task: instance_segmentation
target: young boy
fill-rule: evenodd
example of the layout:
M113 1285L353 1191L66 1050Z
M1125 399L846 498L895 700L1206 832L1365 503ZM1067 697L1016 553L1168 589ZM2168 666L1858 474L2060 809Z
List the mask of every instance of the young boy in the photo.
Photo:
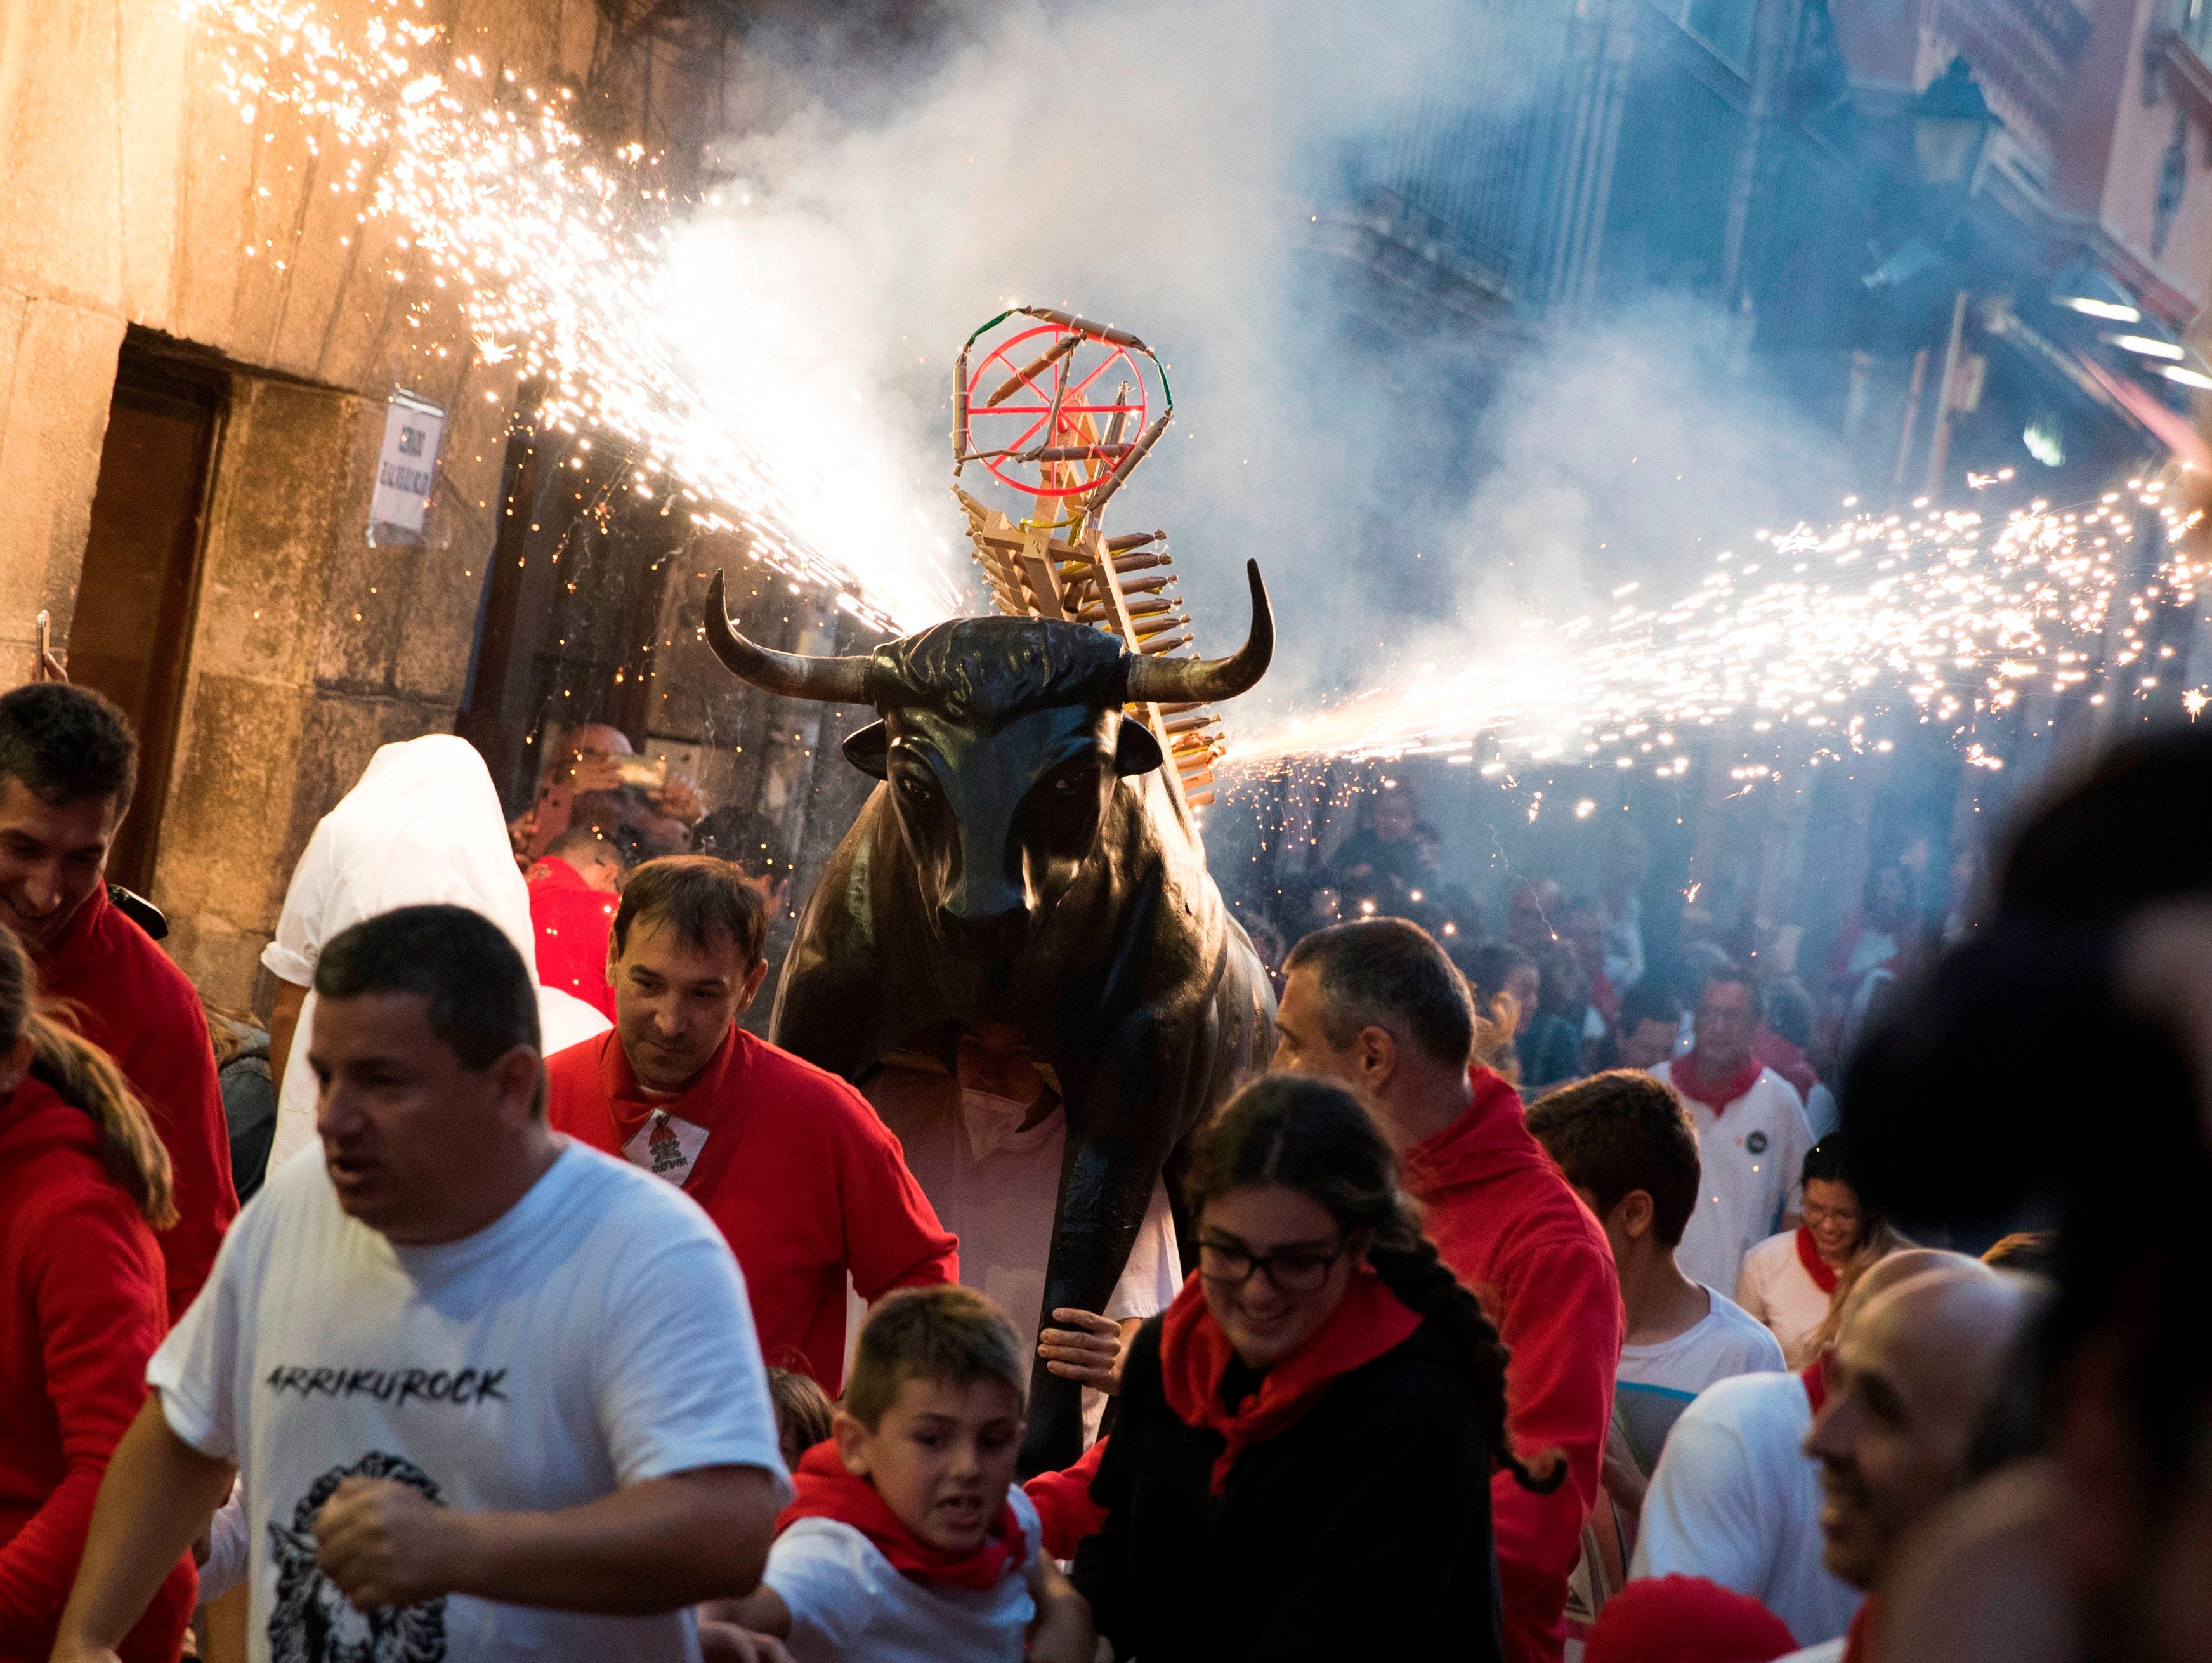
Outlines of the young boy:
M781 1515L760 1590L742 1600L718 1602L708 1616L785 1642L798 1663L1091 1663L1097 1640L1087 1604L1042 1553L1038 1514L1014 1481L1029 1366L1012 1325L986 1296L956 1284L896 1291L877 1304L865 1325L831 1438L806 1453L795 1471L796 1500Z
M1766 1328L1722 1294L1686 1276L1675 1263L1675 1250L1698 1197L1699 1161L1697 1135L1688 1114L1668 1087L1640 1070L1606 1072L1553 1092L1530 1106L1526 1124L1602 1226L1614 1256L1626 1320L1616 1379L1616 1424L1624 1429L1642 1478L1648 1479L1676 1416L1708 1385L1735 1374L1784 1369L1782 1349ZM1607 1488L1632 1511L1642 1489L1607 1462Z

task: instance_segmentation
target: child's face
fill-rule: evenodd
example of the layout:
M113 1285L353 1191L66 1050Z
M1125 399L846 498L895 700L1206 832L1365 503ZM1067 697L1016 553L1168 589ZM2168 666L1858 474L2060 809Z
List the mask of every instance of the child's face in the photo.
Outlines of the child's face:
M848 1471L868 1479L896 1516L923 1542L942 1551L967 1552L981 1545L1014 1479L1016 1461L1025 1425L1021 1397L1006 1381L983 1378L960 1386L941 1380L909 1378L873 1433L842 1411L836 1419L836 1436Z

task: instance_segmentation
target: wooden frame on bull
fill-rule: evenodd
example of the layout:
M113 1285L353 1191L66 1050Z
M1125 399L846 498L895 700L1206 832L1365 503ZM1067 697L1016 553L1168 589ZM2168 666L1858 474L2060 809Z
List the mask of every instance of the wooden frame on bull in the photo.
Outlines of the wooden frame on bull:
M1084 525L1073 541L1053 537L1047 524L1020 525L957 487L953 488L967 517L973 550L1001 612L1093 624L1119 637L1132 651L1154 655L1188 649L1189 617L1176 610L1181 604L1170 555L1152 547L1165 533L1109 540L1095 523ZM1146 704L1129 708L1150 728L1173 765L1167 771L1170 789L1186 808L1205 807L1212 801L1212 760L1218 752L1218 717L1202 704Z

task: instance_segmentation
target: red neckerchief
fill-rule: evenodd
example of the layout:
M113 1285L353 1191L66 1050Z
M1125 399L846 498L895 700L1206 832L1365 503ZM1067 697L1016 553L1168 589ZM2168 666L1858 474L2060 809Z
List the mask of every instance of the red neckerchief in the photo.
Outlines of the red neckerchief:
M806 1451L794 1473L795 1500L777 1516L775 1532L779 1535L799 1520L817 1516L843 1523L860 1532L901 1575L931 1586L987 1593L1026 1559L1026 1538L1009 1501L1004 1499L981 1544L963 1554L933 1548L919 1538L893 1512L869 1482L846 1471L834 1441L824 1441Z
M1805 1392L1813 1414L1817 1416L1823 1406L1827 1394L1824 1360L1817 1357L1814 1362L1800 1373L1799 1378Z
M1824 1260L1819 1252L1808 1227L1801 1226L1796 1233L1796 1251L1801 1265L1822 1292L1832 1295L1838 1284L1838 1271Z
M680 1095L666 1099L650 1097L636 1081L617 1033L611 1031L603 1037L599 1075L612 1129L611 1149L617 1154L657 1109L707 1129L709 1136L682 1188L696 1197L708 1196L739 1141L744 1104L733 1088L743 1073L738 1031L733 1023L713 1057Z
M1246 1447L1277 1436L1294 1424L1335 1379L1374 1360L1405 1342L1422 1320L1389 1291L1369 1268L1356 1271L1337 1309L1304 1345L1267 1370L1256 1391L1233 1413L1221 1402L1221 1383L1236 1353L1207 1306L1195 1272L1186 1282L1164 1319L1160 1351L1163 1390L1170 1410L1188 1425L1212 1429L1224 1437L1225 1447L1211 1469L1210 1493L1221 1495L1235 1463Z
M104 880L91 891L47 947L33 949L32 954L43 989L51 993L61 983L79 974L91 959L94 939L103 917L112 907Z
M1840 1663L1869 1663L1874 1623L1875 1596L1869 1595L1861 1605L1848 1629Z
M1694 1050L1670 1070L1670 1080L1680 1094L1708 1106L1717 1116L1751 1089L1765 1067L1755 1057L1747 1059L1735 1075L1720 1082L1707 1083L1697 1070L1698 1052Z

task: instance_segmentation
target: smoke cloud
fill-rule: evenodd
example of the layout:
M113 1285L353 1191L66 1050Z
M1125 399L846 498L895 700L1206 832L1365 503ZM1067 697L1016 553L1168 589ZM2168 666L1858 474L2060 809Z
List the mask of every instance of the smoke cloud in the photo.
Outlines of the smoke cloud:
M1235 726L1385 679L1425 657L1479 651L1494 630L1602 608L1614 587L1639 580L1644 598L1689 579L1730 536L1825 512L1842 492L1842 468L1782 398L1758 386L1727 316L1656 296L1588 319L1470 322L1378 295L1358 269L1322 251L1329 204L1437 162L1407 136L1513 118L1512 100L1556 95L1545 74L1568 0L1486 6L1399 0L1379 8L1141 0L1135 3L963 8L939 16L927 52L883 52L770 20L749 35L732 132L713 149L718 187L674 239L672 327L692 376L745 418L778 456L799 519L832 548L857 538L911 559L918 595L900 621L920 624L933 605L983 606L949 492L950 365L968 332L1012 302L1061 306L1142 334L1170 368L1180 403L1170 435L1115 506L1115 529L1168 527L1205 650L1225 651L1243 630L1242 561L1259 558L1279 614L1279 667Z

